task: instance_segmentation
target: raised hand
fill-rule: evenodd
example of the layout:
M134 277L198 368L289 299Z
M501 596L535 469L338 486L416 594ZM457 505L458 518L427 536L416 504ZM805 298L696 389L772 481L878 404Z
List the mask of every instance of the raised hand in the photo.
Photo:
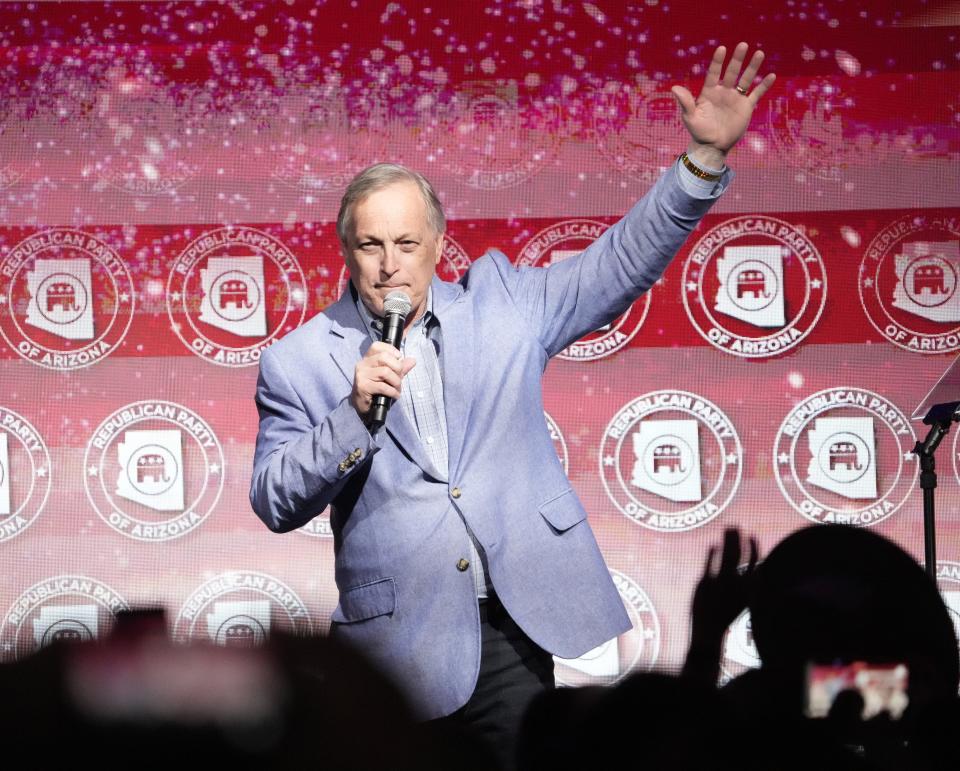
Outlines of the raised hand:
M748 562L744 569L740 567L742 551L740 533L735 529L726 529L718 567L716 546L711 547L708 553L703 575L694 592L691 609L691 642L683 670L684 676L708 687L715 685L719 674L722 643L728 627L747 606L751 583L758 560L759 552L756 540L750 537Z
M681 118L692 138L686 154L695 162L714 168L721 167L728 152L745 133L756 105L775 80L775 73L767 74L757 85L753 84L764 58L763 50L756 50L744 70L744 65L749 45L742 41L735 48L724 72L726 46L719 46L714 52L702 90L696 98L684 86L673 86L671 90L681 107Z

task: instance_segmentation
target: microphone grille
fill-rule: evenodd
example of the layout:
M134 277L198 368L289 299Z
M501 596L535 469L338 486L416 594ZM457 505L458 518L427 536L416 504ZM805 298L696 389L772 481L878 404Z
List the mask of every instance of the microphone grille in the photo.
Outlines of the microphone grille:
M401 291L398 290L388 293L384 300L383 308L385 315L390 314L398 314L405 318L410 312L412 308L412 302L408 295Z

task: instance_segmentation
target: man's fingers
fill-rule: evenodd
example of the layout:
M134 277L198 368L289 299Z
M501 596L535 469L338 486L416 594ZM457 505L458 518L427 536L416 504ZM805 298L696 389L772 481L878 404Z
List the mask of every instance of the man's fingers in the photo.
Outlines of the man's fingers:
M747 43L741 42L735 48L723 77L723 84L731 88L735 86L741 71L748 47ZM712 68L713 62L710 63Z
M691 92L683 86L674 85L671 90L682 110L684 114L691 114L695 109L695 100Z
M719 46L715 51L707 72L707 76L704 83L704 88L708 88L718 84L722 70L724 59L726 55L726 46Z
M758 49L751 58L747 67L740 76L737 83L738 87L748 90L762 63L765 55L763 51Z
M405 377L414 367L417 363L415 358L407 357L401 360L401 364L402 368L400 374Z
M753 106L755 106L759 100L764 94L773 84L776 78L775 74L771 73L766 75L759 85L750 93L748 98L751 100Z

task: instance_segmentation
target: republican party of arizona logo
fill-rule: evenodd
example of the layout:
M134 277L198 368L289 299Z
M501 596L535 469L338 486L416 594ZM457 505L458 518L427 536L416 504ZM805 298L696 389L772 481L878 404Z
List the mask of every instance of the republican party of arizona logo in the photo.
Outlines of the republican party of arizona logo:
M960 641L960 563L956 562L937 560L937 584L953 624L956 636Z
M614 683L632 672L652 670L656 663L660 652L661 636L660 624L656 610L647 595L637 583L620 571L610 570L611 575L623 601L632 624L632 628L618 637L606 642L575 659L554 658L556 680L559 685L575 687L585 685Z
M547 267L579 254L597 239L610 226L597 221L586 219L572 219L562 221L543 229L530 239L521 251L516 263L518 267L528 266ZM650 292L648 291L635 301L628 310L606 325L589 333L580 340L573 343L557 355L562 359L580 361L595 360L611 355L624 348L637 333L645 320L650 304Z
M271 631L277 629L300 636L309 636L313 631L313 625L306 607L298 595L288 586L277 578L264 573L248 571L229 571L212 577L190 595L180 610L173 629L173 638L179 642L202 641L226 647L248 648L260 645L268 639Z
M58 370L77 369L95 363L115 351L126 334L133 318L135 294L131 276L123 261L113 248L99 237L71 229L56 228L39 232L26 238L5 253L0 263L0 279L6 283L0 292L0 331L9 346L22 357L43 367Z
M292 251L276 238L256 228L237 226L220 228L203 234L192 241L173 262L167 285L167 305L172 327L187 348L205 360L227 367L244 367L258 364L262 351L281 336L302 324L306 313L307 285L302 269Z
M277 161L272 174L283 183L305 192L319 194L341 192L355 175L364 168L391 143L390 112L385 100L373 89L367 87L351 93L349 87L316 84L308 86L298 94L289 94L273 108L276 112L275 129L268 134L278 138L269 145L270 156Z
M743 452L738 434L730 419L713 403L698 395L682 391L663 390L645 394L624 405L614 416L606 427L600 449L600 472L606 492L617 508L626 516L644 527L659 531L678 531L696 528L715 518L728 506L738 489L742 474Z
M130 610L129 605L118 593L105 584L89 577L78 575L61 575L42 580L29 588L18 597L7 612L0 627L0 656L8 661L24 657L54 642L61 641L81 642L96 639L110 629L114 617L118 612Z
M768 127L779 156L814 177L830 180L839 180L846 165L846 155L859 152L853 143L845 141L843 113L846 108L846 98L841 92L835 79L813 79L801 90L786 89L769 103Z
M97 91L97 101L84 126L84 164L81 172L83 177L97 179L99 189L109 186L129 195L148 196L168 194L194 176L200 170L201 142L208 128L210 95L206 88L192 88L180 82L175 99L168 92L141 78L116 68L107 74L110 85Z
M815 246L800 229L784 221L769 216L751 215L727 220L707 232L694 247L684 265L682 298L688 317L701 336L721 351L747 358L761 358L780 354L797 346L812 330L822 314L826 300L826 277L824 264Z
M861 263L858 285L861 302L871 323L886 339L905 350L922 353L940 353L960 350L960 294L957 290L960 273L960 222L952 217L932 217L925 215L907 215L889 224L876 235L868 247Z
M470 266L471 260L465 249L454 239L450 235L445 234L443 240L441 259L437 269L437 274L442 281L457 282ZM349 277L347 269L343 265L338 278L337 292L340 296L347 288Z
M556 422L548 413L544 412L544 416L546 421L548 431L558 457L560 461L565 474L569 472L569 455L566 442Z
M685 133L676 100L669 91L660 91L655 83L649 81L646 86L629 83L610 83L598 94L593 113L594 134L598 148L615 169L644 184L653 184L664 170L677 161L677 138Z
M790 504L807 519L817 523L830 522L858 525L872 525L889 517L907 501L916 482L918 468L913 451L916 441L912 426L899 408L878 394L858 388L837 387L818 392L806 398L794 407L781 424L774 444L773 462L779 487Z
M220 442L207 422L194 411L175 403L159 400L132 403L119 408L99 425L88 442L84 459L84 481L89 500L99 515L111 528L128 537L144 541L164 541L179 537L197 528L215 507L223 489L224 456Z
M51 488L51 460L47 446L40 434L25 418L6 408L0 406L0 542L8 540L19 534L37 519L46 504Z
M559 105L556 100L535 98L524 94L515 80L505 81L480 80L460 82L456 93L450 98L438 97L439 129L436 140L442 147L444 168L471 187L482 189L501 189L515 186L527 180L554 159L561 139L562 123Z

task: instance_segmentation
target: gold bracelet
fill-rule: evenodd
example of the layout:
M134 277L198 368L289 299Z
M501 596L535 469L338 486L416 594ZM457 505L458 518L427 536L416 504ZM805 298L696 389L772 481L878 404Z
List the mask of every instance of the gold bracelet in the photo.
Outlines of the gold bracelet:
M695 176L706 181L716 181L720 179L722 175L708 172L694 164L685 151L680 156L680 160L687 169Z

